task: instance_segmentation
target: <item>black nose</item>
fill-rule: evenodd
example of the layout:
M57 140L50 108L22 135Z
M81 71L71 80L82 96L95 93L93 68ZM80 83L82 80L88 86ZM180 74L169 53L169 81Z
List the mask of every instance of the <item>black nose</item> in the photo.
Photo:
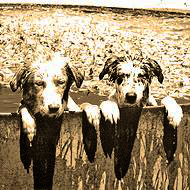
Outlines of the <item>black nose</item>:
M135 103L137 96L137 94L133 92L128 92L130 93L126 93L126 98L127 102L132 104Z
M56 105L51 104L49 105L48 106L50 114L51 113L55 113L59 110L60 106L56 104Z

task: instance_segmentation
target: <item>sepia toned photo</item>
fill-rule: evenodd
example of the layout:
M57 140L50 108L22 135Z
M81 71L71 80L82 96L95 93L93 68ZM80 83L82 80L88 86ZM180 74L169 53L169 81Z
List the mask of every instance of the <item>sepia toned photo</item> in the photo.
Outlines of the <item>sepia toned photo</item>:
M134 0L124 1L83 1L62 0L42 1L37 0L17 1L2 1L0 3L0 190L167 190L188 190L190 186L190 53L190 1L158 0L146 1Z

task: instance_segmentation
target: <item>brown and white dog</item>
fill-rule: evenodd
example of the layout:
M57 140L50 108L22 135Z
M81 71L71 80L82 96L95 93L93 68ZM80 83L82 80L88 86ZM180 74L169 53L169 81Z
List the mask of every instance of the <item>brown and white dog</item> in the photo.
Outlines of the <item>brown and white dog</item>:
M78 89L81 85L84 78L77 68L70 65L68 60L62 58L60 54L55 54L55 57L45 57L45 56L31 64L25 64L15 75L13 79L10 83L10 87L14 93L19 88L23 91L21 105L19 109L20 119L20 157L25 169L26 169L28 173L31 163L31 159L33 162L34 189L52 189L56 153L56 146L59 139L60 131L63 120L63 114L65 110L77 112L81 110L69 95L69 91L72 84L74 81Z
M131 154L141 112L136 111L147 106L157 106L157 102L151 94L150 90L150 86L153 77L157 77L158 81L162 83L164 78L161 67L159 65L155 60L143 57L142 54L132 56L127 52L124 57L119 57L115 56L108 58L102 71L99 76L100 80L107 74L109 81L114 83L115 87L115 91L109 96L109 100L102 102L100 106L101 113L103 116L103 123L100 119L100 138L102 135L102 147L106 156L111 156L114 147L114 165L116 178L120 180L124 177L128 169L131 157ZM164 115L164 122L163 124L165 129L167 128L169 134L164 134L163 141L164 147L169 164L173 160L177 142L177 132L176 128L180 125L183 115L182 109L173 98L166 96L161 102L165 107L166 112ZM125 117L122 113L127 113L120 110L124 107L130 108L129 118ZM172 139L170 144L164 142L169 140L167 139ZM121 114L123 117L119 118ZM134 109L136 107L139 109Z
M74 81L75 81L77 87L80 87L82 83L84 78L82 74L74 67L69 65L68 60L62 58L58 53L52 58L39 59L32 64L28 65L24 65L16 74L10 84L12 91L14 92L20 87L23 91L22 99L21 104L19 111L21 114L24 129L28 135L31 142L36 131L35 122L35 115L39 114L44 117L52 117L57 118L61 116L65 110L74 111L80 111L80 109L77 105L68 94L71 86Z

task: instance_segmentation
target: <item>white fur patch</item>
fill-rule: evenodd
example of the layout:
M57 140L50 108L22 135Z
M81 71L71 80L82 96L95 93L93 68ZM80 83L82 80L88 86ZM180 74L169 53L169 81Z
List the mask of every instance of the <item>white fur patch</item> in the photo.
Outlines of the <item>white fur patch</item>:
M158 105L155 99L152 95L150 95L147 101L148 105L155 106L157 106Z
M114 121L117 125L117 122L120 118L120 113L119 108L116 102L108 100L107 101L103 101L100 106L100 108L105 118L105 120L108 120L113 124Z
M83 103L80 107L82 108L80 109L85 111L89 122L96 127L100 126L99 125L100 119L101 115L100 117L100 111L98 106L97 105L93 105L89 103Z
M56 92L55 85L52 80L51 78L48 78L44 81L46 81L46 85L47 85L43 92L42 97L43 95L44 107L45 107L47 112L48 112L48 105L59 105L61 108L62 104L62 94L59 94Z
M20 112L22 117L23 127L25 133L27 133L28 138L30 142L32 142L34 135L35 137L36 131L36 126L35 121L30 114L27 109L28 108L23 107L25 108L21 108Z
M120 64L118 65L119 73L121 74L125 73L126 74L132 73L131 72L133 68L133 63L131 62L126 63L128 64Z
M177 104L177 102L172 98L168 96L164 98L161 102L165 107L168 113L168 117L167 117L169 121L169 123L175 127L178 127L179 126L181 121L183 117L183 112L181 106Z
M145 89L145 87L143 83L136 83L135 86L135 91L137 95L137 97L136 102L140 102L140 101L143 97L143 93Z
M33 69L34 68L37 68L38 69L37 72L38 75L42 75L44 79L45 75L44 77L45 72L47 74L46 77L51 77L55 75L57 76L58 75L62 76L62 72L61 68L63 68L69 61L69 59L61 56L59 53L55 53L55 54L52 60L50 61L45 62L43 58L43 57L38 59L37 61L32 64Z

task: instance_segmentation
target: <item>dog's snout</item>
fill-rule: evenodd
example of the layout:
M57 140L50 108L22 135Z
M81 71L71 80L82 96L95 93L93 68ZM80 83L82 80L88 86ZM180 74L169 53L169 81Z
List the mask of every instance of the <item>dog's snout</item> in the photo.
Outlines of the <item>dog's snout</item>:
M138 95L134 92L130 92L126 93L126 98L127 102L133 104L131 103L135 103L137 96Z
M59 110L60 106L57 104L55 105L51 104L49 105L48 106L50 114L51 113L55 113Z

